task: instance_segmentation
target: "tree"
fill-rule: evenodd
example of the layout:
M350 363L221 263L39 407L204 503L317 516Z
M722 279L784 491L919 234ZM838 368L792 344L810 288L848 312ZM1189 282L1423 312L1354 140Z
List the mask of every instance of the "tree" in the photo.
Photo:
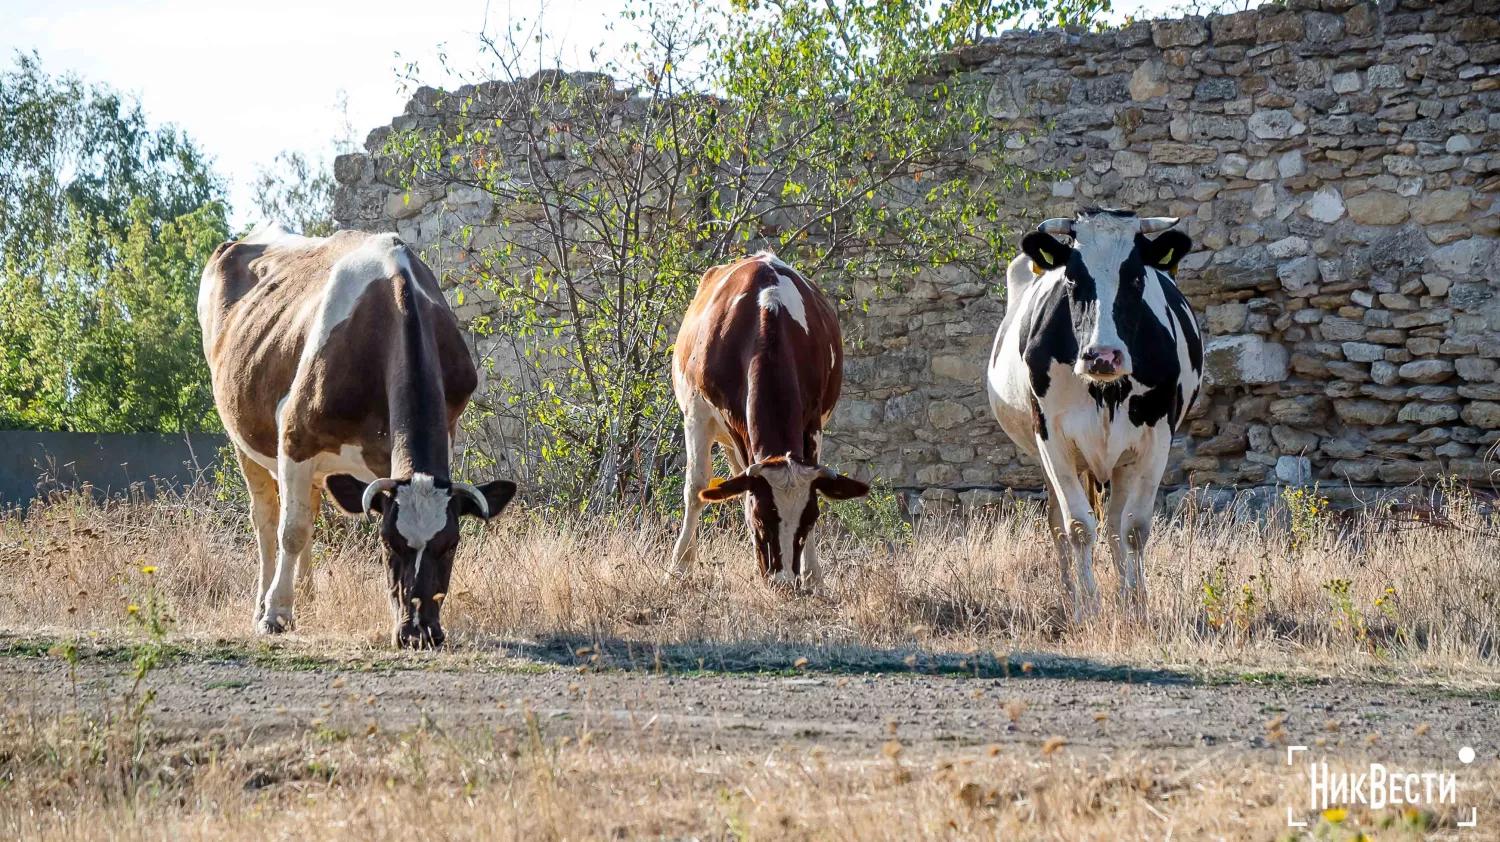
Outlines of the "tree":
M327 236L336 229L333 213L333 195L336 185L327 164L320 160L311 160L298 150L279 152L270 168L259 168L254 181L254 203L263 220L278 220L297 233L316 237Z
M492 301L473 325L498 388L476 398L476 444L558 502L598 509L671 473L680 447L679 422L667 372L676 324L704 267L767 247L807 270L828 291L848 300L857 282L897 284L945 266L991 279L1002 248L998 196L1019 172L1004 164L996 129L983 112L983 92L946 71L943 57L1009 18L1036 13L1085 23L1108 4L1091 0L1069 2L961 0L934 8L921 0L738 0L723 8L649 5L627 16L641 24L643 37L600 74L524 73L538 37L519 26L481 40L491 63L458 90L419 89L416 127L391 134L382 165L414 191L469 191L490 202L443 215L441 258L463 286L457 294Z
M19 55L14 68L0 75L0 348L0 426L91 431L176 431L218 427L199 337L195 308L198 277L214 246L228 237L222 183L193 142L172 126L150 127L139 104L72 76L48 77L34 56Z

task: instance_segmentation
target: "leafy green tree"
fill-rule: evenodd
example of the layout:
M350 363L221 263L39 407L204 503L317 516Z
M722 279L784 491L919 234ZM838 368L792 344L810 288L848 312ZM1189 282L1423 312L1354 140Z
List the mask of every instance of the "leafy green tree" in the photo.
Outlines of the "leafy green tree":
M675 328L704 268L767 247L807 270L828 291L848 300L857 283L900 284L925 271L960 270L989 279L1002 249L999 196L1020 173L1004 163L998 130L984 113L984 90L950 72L944 58L1009 19L1028 14L1069 23L1089 23L1108 0L961 0L935 6L925 0L734 0L726 6L648 4L629 15L643 35L603 69L609 74L525 73L539 38L520 24L482 41L490 62L456 90L419 89L416 126L389 136L382 165L413 190L487 195L494 211L444 213L438 262L488 307L472 326L499 388L477 400L475 443L535 488L568 505L597 509L656 487L676 470L681 429L667 374Z
M296 233L318 237L330 235L336 228L333 213L333 196L336 184L325 162L309 158L299 151L291 150L277 154L271 167L258 169L253 185L255 206L262 220L278 220Z
M270 167L259 167L253 183L253 202L262 220L277 220L288 226L292 231L308 236L326 236L334 232L337 226L333 213L336 186L327 157L311 157L298 150L288 150L277 154ZM335 110L341 117L341 126L331 145L333 154L337 155L355 151L354 132L349 116L347 93L340 90L335 103Z
M199 275L214 246L228 237L222 185L203 154L173 126L150 127L140 106L111 90L70 76L47 76L34 56L18 55L14 68L0 75L0 426L91 431L175 431L218 427L194 309Z

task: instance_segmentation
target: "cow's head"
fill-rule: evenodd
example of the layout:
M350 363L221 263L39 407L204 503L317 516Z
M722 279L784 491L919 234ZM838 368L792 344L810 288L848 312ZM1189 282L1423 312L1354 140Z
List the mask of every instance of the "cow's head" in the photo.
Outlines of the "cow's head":
M1191 250L1192 242L1187 235L1170 229L1178 219L1167 217L1142 218L1130 211L1085 208L1074 219L1051 218L1023 238L1022 249L1031 260L1036 274L1061 273L1066 290L1079 352L1074 367L1077 376L1103 385L1133 373L1132 347L1142 318L1166 307L1165 301L1147 300L1146 267L1174 274L1179 260ZM1072 245L1064 244L1058 236L1071 237ZM1150 240L1146 235L1160 233Z
M467 515L487 520L498 515L512 498L516 488L513 482L498 480L478 486L444 480L418 472L409 479L379 479L367 484L349 475L331 475L324 481L332 499L345 514L381 515L381 536L394 618L393 644L402 647L424 648L441 646L445 638L440 621L441 604L448 590L454 553L459 539L459 517Z
M771 457L752 464L741 474L726 480L716 480L699 494L701 500L715 504L747 494L746 514L761 570L779 581L790 582L801 574L802 551L819 516L818 496L839 500L862 497L870 491L867 485L822 466L805 463L789 455L782 457Z

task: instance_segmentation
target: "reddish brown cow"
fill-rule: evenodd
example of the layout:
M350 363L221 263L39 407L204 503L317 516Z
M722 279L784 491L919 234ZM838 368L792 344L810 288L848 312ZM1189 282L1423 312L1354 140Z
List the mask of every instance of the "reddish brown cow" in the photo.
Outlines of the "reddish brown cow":
M687 456L683 529L674 551L674 567L690 561L695 555L699 516L704 504L746 495L746 516L762 573L781 583L822 584L811 530L819 515L817 495L844 500L868 494L867 485L819 465L823 427L839 398L842 375L841 333L834 309L818 288L772 254L763 253L706 271L678 334L673 361L674 392L684 415ZM711 479L711 447L717 442L736 474L728 480Z

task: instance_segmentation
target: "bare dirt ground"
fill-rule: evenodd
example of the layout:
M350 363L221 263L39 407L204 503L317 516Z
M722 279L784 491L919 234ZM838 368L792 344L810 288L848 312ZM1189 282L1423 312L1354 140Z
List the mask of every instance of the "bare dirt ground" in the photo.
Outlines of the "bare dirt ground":
M812 648L808 658L788 654L786 644L643 644L563 638L432 653L402 653L294 639L269 645L237 639L173 643L162 650L162 663L135 688L140 639L83 641L74 664L62 657L66 638L0 638L0 704L8 713L0 739L0 826L24 839L394 839L415 825L451 839L1335 839L1497 839L1495 824L1464 828L1470 810L1500 816L1500 691L1492 684L1425 680L1409 671L1336 677L1213 668L1139 668L1053 654L951 655L863 648ZM1329 812L1308 806L1308 758L1357 774L1378 762L1388 768L1457 774L1460 804ZM149 689L144 728L132 725L128 710ZM1293 745L1310 747L1294 768L1286 760Z
M1038 655L1035 661L928 662L869 672L870 659L825 657L808 669L740 672L744 651L734 653L728 671L672 669L684 660L676 651L664 665L650 650L634 653L642 669L598 669L593 649L563 644L524 648L532 657L461 654L384 656L338 661L278 650L182 653L146 681L157 693L150 712L156 728L193 733L227 726L266 733L306 727L408 729L427 719L452 728L514 725L531 709L554 734L654 729L690 743L755 748L799 742L853 750L878 747L895 733L911 751L983 744L1040 744L1059 735L1080 747L1197 753L1252 750L1281 751L1283 745L1322 742L1329 752L1365 753L1394 762L1452 760L1463 746L1473 746L1482 758L1500 753L1500 694L1493 689L1466 691L1408 680L1400 684L1224 671L1198 673L1100 666L1084 660ZM123 697L132 680L130 664L115 660L107 647L78 664L76 702L69 665L55 657L0 657L0 690L10 708L51 715L67 713L75 704L96 709ZM558 662L592 663L581 671Z

